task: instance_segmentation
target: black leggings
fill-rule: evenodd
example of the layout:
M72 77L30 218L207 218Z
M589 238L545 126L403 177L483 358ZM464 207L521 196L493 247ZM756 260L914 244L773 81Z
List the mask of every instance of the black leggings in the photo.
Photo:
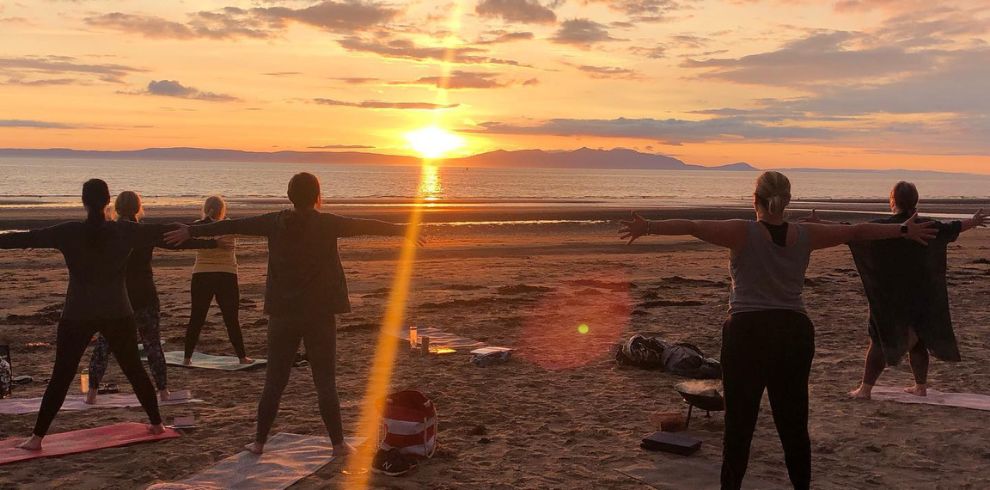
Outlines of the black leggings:
M879 343L875 340L871 339L866 358L864 373L863 383L872 386L876 384L879 378L887 366L885 356ZM909 362L914 378L916 384L923 385L927 384L927 377L930 361L929 354L926 347L919 339L909 351Z
M130 383L138 399L145 410L152 424L160 424L162 420L159 411L155 390L141 362L137 347L136 326L132 316L113 320L81 321L61 320L58 324L55 362L50 381L44 395L34 431L35 436L44 437L62 405L74 378L81 359L93 336L98 332L107 340L110 350Z
M757 421L764 389L768 394L774 421L782 444L789 476L795 489L809 489L811 478L811 448L808 426L809 399L808 386L811 363L814 356L814 326L807 316L799 312L783 310L765 311L735 314L724 324L721 359L724 375L724 390L726 407L721 484L723 489L740 489L748 464L751 442Z
M192 274L191 289L191 314L185 338L185 358L191 358L199 339L200 334L214 296L219 306L228 335L238 358L245 358L246 354L239 322L239 293L238 278L236 274L221 272L202 272Z
M311 373L316 389L320 412L332 443L338 445L344 441L339 399L335 379L336 324L333 316L308 320L272 316L268 326L268 359L265 384L258 408L256 442L265 443L277 414L282 394L288 382L300 341L304 342Z

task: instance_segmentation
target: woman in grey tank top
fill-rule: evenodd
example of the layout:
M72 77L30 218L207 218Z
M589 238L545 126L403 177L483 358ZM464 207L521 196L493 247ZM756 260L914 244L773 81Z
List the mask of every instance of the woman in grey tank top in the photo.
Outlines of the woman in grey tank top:
M757 220L670 220L648 221L635 214L631 220L625 221L619 235L630 243L643 235L690 235L709 243L730 249L730 273L732 280L729 319L723 324L721 357L726 408L721 479L723 489L740 489L749 459L750 444L757 420L763 393L767 392L783 448L790 480L795 488L809 489L811 478L811 446L808 431L808 382L814 351L814 327L807 315L802 298L805 275L812 251L841 245L851 241L864 241L902 237L924 243L934 237L937 231L932 223L915 223L916 215L902 224L863 223L855 225L791 224L786 221L785 210L791 199L790 181L780 172L765 172L757 179L753 202Z

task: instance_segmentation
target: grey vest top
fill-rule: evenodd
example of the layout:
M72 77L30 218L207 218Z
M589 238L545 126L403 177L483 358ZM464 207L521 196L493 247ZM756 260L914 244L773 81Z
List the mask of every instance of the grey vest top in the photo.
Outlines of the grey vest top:
M776 244L767 237L760 223L755 221L748 223L745 244L743 248L732 254L730 261L730 270L732 281L732 287L730 299L730 314L771 310L790 310L805 313L805 309L802 296L806 273L810 260L811 249L807 229L799 224L789 224L797 234L797 241L792 245L783 247Z

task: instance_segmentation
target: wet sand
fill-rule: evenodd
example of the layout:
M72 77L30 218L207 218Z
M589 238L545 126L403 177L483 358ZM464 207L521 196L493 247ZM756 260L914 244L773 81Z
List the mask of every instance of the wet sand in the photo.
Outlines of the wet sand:
M572 222L531 225L428 226L429 245L420 251L407 313L408 323L441 328L459 335L519 349L513 362L481 369L469 363L465 354L425 358L400 347L392 388L418 388L435 401L441 413L438 455L404 478L372 477L376 488L645 488L615 469L655 458L638 448L639 439L654 429L648 420L650 413L687 409L672 387L684 379L656 372L616 368L609 352L613 344L637 332L655 332L673 341L688 341L717 356L728 297L727 252L692 240L649 237L628 247L616 238L616 220L628 210L575 207L498 210L469 208L426 215L429 222L558 219ZM847 248L814 253L805 297L817 330L817 352L811 377L811 425L815 488L986 488L990 486L987 413L969 410L849 400L845 394L859 381L866 342L867 302ZM153 482L180 480L236 452L250 440L264 371L231 373L170 368L171 389L191 389L205 404L164 407L165 418L195 413L201 427L176 440L0 466L0 487L141 488ZM30 374L37 381L15 390L15 397L41 396L54 357L54 330L67 278L60 254L49 251L0 251L0 337L11 344L15 375ZM347 430L355 425L400 244L396 239L358 238L340 241L354 312L339 318L338 381ZM939 390L990 394L987 299L990 288L990 231L977 229L949 248L952 311L964 360L956 365L933 361L930 383ZM180 350L189 308L188 291L192 252L156 252L155 269L162 302L162 328L167 350ZM243 327L249 356L264 357L266 320L261 311L267 253L263 242L243 238L239 251ZM286 392L274 431L324 435L308 369L296 368ZM787 488L782 455L766 401L753 443L750 475ZM140 409L61 412L52 433L145 419ZM695 418L691 430L706 444L696 458L719 462L722 416ZM72 218L64 212L31 213L1 210L0 228L21 228ZM198 348L210 354L233 355L215 306ZM713 210L670 209L646 213L649 217L744 217L747 213L729 208ZM26 436L34 425L34 414L0 417L0 438ZM333 488L343 481L339 466L329 465L293 488ZM403 209L331 208L326 210L403 221ZM880 384L907 385L911 377L905 365L888 370ZM148 211L155 220L192 219L196 210ZM129 390L118 368L112 364L106 380ZM829 219L864 219L869 216L855 212ZM234 208L233 215L244 215L257 209ZM579 324L590 326L587 335L577 333Z

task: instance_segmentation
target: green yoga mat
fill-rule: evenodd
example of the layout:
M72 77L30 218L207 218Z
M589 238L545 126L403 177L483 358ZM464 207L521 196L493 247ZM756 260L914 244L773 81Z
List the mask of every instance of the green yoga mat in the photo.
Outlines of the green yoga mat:
M184 352L180 351L165 352L166 363L170 365L193 368L211 369L229 371L235 371L255 369L265 365L267 361L264 359L255 359L252 364L240 364L237 357L229 356L216 356L195 352L192 358L192 364L189 366L183 366Z

